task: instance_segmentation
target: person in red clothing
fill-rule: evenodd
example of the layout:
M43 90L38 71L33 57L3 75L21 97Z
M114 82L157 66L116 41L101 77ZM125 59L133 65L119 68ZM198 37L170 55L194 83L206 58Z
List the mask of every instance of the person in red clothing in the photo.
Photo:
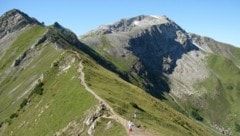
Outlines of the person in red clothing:
M128 127L129 133L133 131L133 129L132 129L134 125L132 121L130 119L128 122Z

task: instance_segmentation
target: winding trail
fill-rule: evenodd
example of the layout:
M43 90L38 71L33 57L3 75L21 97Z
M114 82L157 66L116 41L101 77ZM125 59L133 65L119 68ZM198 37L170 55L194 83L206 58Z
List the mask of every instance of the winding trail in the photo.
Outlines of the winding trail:
M85 73L83 71L84 65L83 67L82 60L82 59L77 52L74 52L80 61L78 71L80 75L81 84L83 85L85 89L89 92L100 102L105 105L108 110L110 111L111 115L105 118L107 118L112 119L119 123L124 127L126 131L129 136L152 136L152 134L149 134L151 133L145 131L144 129L135 127L134 125L133 130L132 132L128 132L128 120L127 120L123 118L119 115L115 113L113 109L105 100L100 97L90 88L89 87L86 83L85 80Z

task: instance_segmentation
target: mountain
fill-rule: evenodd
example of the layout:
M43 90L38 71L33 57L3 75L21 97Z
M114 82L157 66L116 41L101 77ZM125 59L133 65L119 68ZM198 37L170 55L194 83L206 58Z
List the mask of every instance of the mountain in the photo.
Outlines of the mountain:
M125 45L128 41L123 38L131 40L132 38L129 32L133 30L140 31L129 25L127 20L123 21L116 27L116 43L120 38L124 46L120 43L115 47L123 50L114 54L115 49L110 44L108 36L102 33L97 34L105 44L99 46L99 50L93 46L87 45L78 40L76 35L56 22L50 26L46 26L22 12L15 9L3 14L0 18L1 29L0 46L0 135L80 135L99 135L110 136L114 135L118 136L129 135L144 135L148 136L153 135L216 135L220 134L211 128L205 126L171 107L167 103L167 97L162 93L157 92L157 87L170 90L167 80L167 74L173 73L175 60L171 63L167 58L165 63L169 68L164 67L160 69L162 73L156 77L157 81L153 82L146 70L150 68L150 64L157 62L157 58L150 63L140 54L146 47L142 48ZM163 48L159 48L159 51L167 47L168 41L173 46L172 50L176 49L179 54L188 52L198 50L189 40L183 41L185 45L181 47L177 45L173 44L171 39L175 35L168 37L170 41L164 40L166 43ZM141 16L139 20L146 18L146 23L140 23L143 31L150 20L154 21L154 17ZM132 120L135 125L132 132L128 132L127 121ZM155 92L164 96L165 100L161 100L157 98L153 97ZM149 35L150 29L146 33L146 38L158 34L157 27L153 29L157 32ZM137 39L130 41L134 44L140 43L138 37L134 37ZM155 53L144 56L150 58L158 53ZM156 70L149 74L161 73ZM126 33L126 37L119 34L117 33ZM140 55L142 60L135 61ZM165 16L162 20L169 21ZM90 37L94 38L95 34L92 33ZM146 91L153 92L150 96ZM175 29L181 29L174 24ZM157 86L158 82L165 84ZM167 30L163 32L172 33ZM174 50L168 53L173 54ZM156 64L155 68L161 64ZM187 33L181 30L181 33ZM100 49L104 49L102 53ZM143 77L147 77L146 81ZM137 115L133 118L133 114ZM154 36L152 39L154 43Z
M146 16L140 16L128 19L124 19L112 25L102 26L98 29L86 35L81 38L82 41L87 43L90 46L97 51L101 53L110 59L114 58L113 63L118 66L120 71L125 71L129 73L129 78L138 82L138 80L143 80L141 86L149 90L149 92L155 96L161 97L162 92L169 92L169 87L165 81L163 74L172 73L176 65L177 60L181 58L185 54L193 50L199 50L191 41L187 33L172 21L166 17ZM140 79L137 77L134 75L140 75ZM131 61L124 61L129 60Z
M79 39L101 55L107 60L115 65L116 69L125 75L125 80L145 90L153 96L163 101L180 112L199 121L208 126L210 126L225 135L239 135L239 121L240 110L237 105L239 105L240 90L239 85L240 81L239 72L239 58L240 52L239 48L223 43L219 42L207 37L203 37L192 33L188 33L174 22L165 16L152 16L142 15L135 17L121 20L115 23L108 25L103 25L96 29L80 37Z

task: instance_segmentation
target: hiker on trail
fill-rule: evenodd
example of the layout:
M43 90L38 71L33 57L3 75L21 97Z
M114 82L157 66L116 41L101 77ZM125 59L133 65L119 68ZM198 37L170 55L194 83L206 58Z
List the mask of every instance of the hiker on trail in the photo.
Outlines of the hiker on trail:
M134 120L135 119L137 118L137 113L138 112L134 111L133 116Z
M128 127L129 133L133 131L133 129L132 129L134 125L132 121L130 119L128 122Z

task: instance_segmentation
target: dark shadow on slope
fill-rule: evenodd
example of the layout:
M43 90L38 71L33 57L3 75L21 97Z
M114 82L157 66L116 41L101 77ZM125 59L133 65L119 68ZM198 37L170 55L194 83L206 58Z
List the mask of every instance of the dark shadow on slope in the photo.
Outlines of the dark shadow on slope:
M130 47L126 49L128 49L139 59L138 63L142 65L139 69L135 68L134 71L136 73L146 81L150 81L150 84L146 84L145 87L149 91L151 95L164 100L164 93L169 93L170 89L167 80L166 74L170 74L175 70L177 60L182 58L183 55L190 51L195 50L199 50L188 38L185 43L181 44L175 40L177 37L176 33L177 32L173 33L175 38L169 38L169 30L172 30L165 25L161 25L159 26L153 26L149 32L149 30L142 33L137 37L130 40L129 43Z
M99 64L105 68L117 74L123 79L129 82L129 79L127 73L123 73L118 70L115 65L108 61L103 57L91 48L83 43L79 42L76 47L87 54L91 57Z

